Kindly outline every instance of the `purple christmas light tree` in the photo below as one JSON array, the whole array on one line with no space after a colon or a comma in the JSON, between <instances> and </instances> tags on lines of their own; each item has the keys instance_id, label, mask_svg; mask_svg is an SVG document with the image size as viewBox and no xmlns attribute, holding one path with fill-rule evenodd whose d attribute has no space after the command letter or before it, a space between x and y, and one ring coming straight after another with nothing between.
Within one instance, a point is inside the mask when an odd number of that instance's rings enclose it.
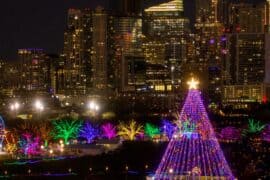
<instances>
[{"instance_id":1,"label":"purple christmas light tree","mask_svg":"<svg viewBox=\"0 0 270 180\"><path fill-rule=\"evenodd\" d=\"M189 91L183 107L180 114L178 125L178 129L174 132L173 137L170 141L167 148L157 169L153 178L154 179L201 179L199 178L208 179L234 179L233 175L228 165L218 142L204 106L200 95L200 91L196 89L198 82L193 79L189 83Z\"/></svg>"},{"instance_id":2,"label":"purple christmas light tree","mask_svg":"<svg viewBox=\"0 0 270 180\"><path fill-rule=\"evenodd\" d=\"M107 124L103 124L101 127L101 128L103 132L103 136L109 139L112 139L116 137L117 136L116 129L116 128L113 124L109 123L105 123Z\"/></svg>"},{"instance_id":3,"label":"purple christmas light tree","mask_svg":"<svg viewBox=\"0 0 270 180\"><path fill-rule=\"evenodd\" d=\"M169 138L167 139L171 139L175 130L175 125L169 121L165 119L163 120L162 121L162 128L161 128L163 133Z\"/></svg>"}]
</instances>

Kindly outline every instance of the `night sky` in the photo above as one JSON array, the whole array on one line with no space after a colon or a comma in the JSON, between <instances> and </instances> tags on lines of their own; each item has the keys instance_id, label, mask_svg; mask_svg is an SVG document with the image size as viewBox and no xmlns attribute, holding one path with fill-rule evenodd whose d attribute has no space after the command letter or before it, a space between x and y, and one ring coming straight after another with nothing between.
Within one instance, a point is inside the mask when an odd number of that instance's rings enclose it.
<instances>
[{"instance_id":1,"label":"night sky","mask_svg":"<svg viewBox=\"0 0 270 180\"><path fill-rule=\"evenodd\" d=\"M43 48L49 53L61 53L63 46L63 33L65 28L67 11L68 8L95 8L98 4L106 8L110 8L110 1L111 3L115 0L2 0L0 3L0 52L0 59L11 60L15 60L17 55L16 54L18 48ZM192 9L192 2L195 0L185 0L185 9ZM185 16L192 17L192 11L185 11L189 14ZM152 1L157 2L161 0L150 0L146 2Z\"/></svg>"},{"instance_id":2,"label":"night sky","mask_svg":"<svg viewBox=\"0 0 270 180\"><path fill-rule=\"evenodd\" d=\"M59 53L62 51L63 43L63 33L65 28L66 16L68 8L73 8L94 7L98 4L105 6L107 6L108 0L2 0L0 3L0 29L0 58L12 60L16 59L16 53L18 48L32 48L30 47L44 48L46 52L53 53Z\"/></svg>"}]
</instances>

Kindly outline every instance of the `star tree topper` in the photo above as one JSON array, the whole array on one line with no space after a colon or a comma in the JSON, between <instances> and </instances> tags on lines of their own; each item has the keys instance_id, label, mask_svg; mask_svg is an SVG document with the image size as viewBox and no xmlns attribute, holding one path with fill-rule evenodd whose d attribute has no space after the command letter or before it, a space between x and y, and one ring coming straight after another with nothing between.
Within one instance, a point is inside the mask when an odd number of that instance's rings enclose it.
<instances>
[{"instance_id":1,"label":"star tree topper","mask_svg":"<svg viewBox=\"0 0 270 180\"><path fill-rule=\"evenodd\" d=\"M197 87L199 83L199 81L198 81L193 78L191 80L186 83L189 85L189 89L196 89L199 87Z\"/></svg>"}]
</instances>

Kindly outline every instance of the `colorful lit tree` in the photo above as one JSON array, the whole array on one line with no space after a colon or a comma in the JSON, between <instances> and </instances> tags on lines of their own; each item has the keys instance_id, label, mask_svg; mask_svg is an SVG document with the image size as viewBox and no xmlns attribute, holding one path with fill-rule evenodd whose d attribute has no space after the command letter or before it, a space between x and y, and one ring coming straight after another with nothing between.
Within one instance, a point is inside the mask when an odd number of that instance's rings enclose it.
<instances>
[{"instance_id":1,"label":"colorful lit tree","mask_svg":"<svg viewBox=\"0 0 270 180\"><path fill-rule=\"evenodd\" d=\"M122 122L119 124L118 129L118 135L121 136L122 136L130 140L135 140L136 135L140 135L143 128L143 126L137 124L136 121L132 120L127 124L126 124Z\"/></svg>"},{"instance_id":2,"label":"colorful lit tree","mask_svg":"<svg viewBox=\"0 0 270 180\"><path fill-rule=\"evenodd\" d=\"M167 139L171 139L172 136L174 131L175 131L176 126L174 124L167 120L162 120L162 129L161 127L163 134L164 134L169 138Z\"/></svg>"},{"instance_id":3,"label":"colorful lit tree","mask_svg":"<svg viewBox=\"0 0 270 180\"><path fill-rule=\"evenodd\" d=\"M14 154L18 149L17 143L18 141L18 137L16 133L15 134L15 130L14 132L7 131L5 139L5 151L10 154Z\"/></svg>"},{"instance_id":4,"label":"colorful lit tree","mask_svg":"<svg viewBox=\"0 0 270 180\"><path fill-rule=\"evenodd\" d=\"M193 79L189 83L190 88L179 117L180 125L174 133L173 137L170 141L159 165L154 175L153 179L157 180L166 179L201 179L201 175L203 179L220 179L233 180L234 178L221 149L218 142L204 106L200 95L200 91L196 89L197 82Z\"/></svg>"},{"instance_id":5,"label":"colorful lit tree","mask_svg":"<svg viewBox=\"0 0 270 180\"><path fill-rule=\"evenodd\" d=\"M262 139L265 141L270 142L270 124L268 124L262 133Z\"/></svg>"},{"instance_id":6,"label":"colorful lit tree","mask_svg":"<svg viewBox=\"0 0 270 180\"><path fill-rule=\"evenodd\" d=\"M266 126L265 124L261 124L261 122L260 121L256 121L253 119L249 119L248 124L248 128L243 131L244 136L245 135L252 134L257 134L261 132L265 127Z\"/></svg>"},{"instance_id":7,"label":"colorful lit tree","mask_svg":"<svg viewBox=\"0 0 270 180\"><path fill-rule=\"evenodd\" d=\"M40 138L41 136L41 140L44 142L44 146L47 147L48 145L48 140L49 142L52 138L52 136L51 129L52 129L51 125L47 122L43 122L39 124L37 128L37 133Z\"/></svg>"},{"instance_id":8,"label":"colorful lit tree","mask_svg":"<svg viewBox=\"0 0 270 180\"><path fill-rule=\"evenodd\" d=\"M40 138L38 137L34 137L29 133L26 133L22 134L22 136L19 141L20 152L27 156L36 155L40 154Z\"/></svg>"},{"instance_id":9,"label":"colorful lit tree","mask_svg":"<svg viewBox=\"0 0 270 180\"><path fill-rule=\"evenodd\" d=\"M235 141L240 139L241 138L241 134L240 130L234 127L229 126L224 128L223 128L220 133L219 136L221 139L226 140L231 140Z\"/></svg>"},{"instance_id":10,"label":"colorful lit tree","mask_svg":"<svg viewBox=\"0 0 270 180\"><path fill-rule=\"evenodd\" d=\"M79 120L56 120L52 122L53 128L52 134L55 140L56 139L63 139L65 144L67 144L69 139L73 138L77 138L81 125L82 127L82 122Z\"/></svg>"},{"instance_id":11,"label":"colorful lit tree","mask_svg":"<svg viewBox=\"0 0 270 180\"><path fill-rule=\"evenodd\" d=\"M145 134L148 136L152 138L157 135L160 135L160 131L158 127L152 124L148 123L146 123L144 130Z\"/></svg>"},{"instance_id":12,"label":"colorful lit tree","mask_svg":"<svg viewBox=\"0 0 270 180\"><path fill-rule=\"evenodd\" d=\"M101 128L103 132L103 136L109 139L111 139L115 137L116 137L117 133L116 132L116 128L113 124L109 123L105 123L107 124L103 124L101 127Z\"/></svg>"},{"instance_id":13,"label":"colorful lit tree","mask_svg":"<svg viewBox=\"0 0 270 180\"><path fill-rule=\"evenodd\" d=\"M87 142L90 143L92 142L94 138L98 137L99 133L99 132L98 128L94 127L88 120L87 123L86 121L80 130L79 136L83 138L87 139Z\"/></svg>"}]
</instances>

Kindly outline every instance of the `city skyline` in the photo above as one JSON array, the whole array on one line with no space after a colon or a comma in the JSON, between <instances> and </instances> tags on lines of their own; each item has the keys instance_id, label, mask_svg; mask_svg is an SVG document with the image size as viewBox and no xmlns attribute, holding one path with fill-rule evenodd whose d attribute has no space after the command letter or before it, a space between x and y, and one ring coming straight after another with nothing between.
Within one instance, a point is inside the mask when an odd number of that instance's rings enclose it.
<instances>
[{"instance_id":1,"label":"city skyline","mask_svg":"<svg viewBox=\"0 0 270 180\"><path fill-rule=\"evenodd\" d=\"M2 6L0 13L1 30L0 39L0 59L9 60L16 60L17 56L17 50L23 48L41 48L46 50L46 52L53 53L61 53L63 49L63 42L64 38L63 33L66 26L66 15L69 8L77 8L81 9L88 8L94 9L95 7L100 6L107 8L110 6L110 0L93 0L89 1L83 0L70 0L66 1L62 0L54 1L55 0L40 1L37 4L35 0L20 1L12 1L1 2ZM158 2L163 0L154 0Z\"/></svg>"},{"instance_id":2,"label":"city skyline","mask_svg":"<svg viewBox=\"0 0 270 180\"><path fill-rule=\"evenodd\" d=\"M29 0L25 1L8 1L2 2L3 6L0 12L1 31L0 38L0 59L15 61L17 57L16 53L18 49L25 48L41 48L45 50L49 53L57 54L62 53L63 47L62 43L64 38L63 33L66 26L66 15L69 8L77 8L81 9L85 8L89 8L93 9L98 6L101 6L107 9L113 8L112 1L110 0L95 0L87 1L83 0L55 1L48 0L37 3L33 0ZM192 24L194 23L194 4L195 0L184 0L184 12L186 17L189 18ZM145 1L145 6L151 6L151 4L156 3L168 2L170 0L152 0L148 1ZM245 0L249 2L257 1L253 0ZM257 0L258 3L265 0ZM237 1L239 0L232 0Z\"/></svg>"},{"instance_id":3,"label":"city skyline","mask_svg":"<svg viewBox=\"0 0 270 180\"><path fill-rule=\"evenodd\" d=\"M32 0L16 2L4 2L0 13L1 32L0 39L0 177L16 179L51 179L55 177L63 179L159 179L270 179L270 120L270 0L98 0L49 0L37 3Z\"/></svg>"}]
</instances>

